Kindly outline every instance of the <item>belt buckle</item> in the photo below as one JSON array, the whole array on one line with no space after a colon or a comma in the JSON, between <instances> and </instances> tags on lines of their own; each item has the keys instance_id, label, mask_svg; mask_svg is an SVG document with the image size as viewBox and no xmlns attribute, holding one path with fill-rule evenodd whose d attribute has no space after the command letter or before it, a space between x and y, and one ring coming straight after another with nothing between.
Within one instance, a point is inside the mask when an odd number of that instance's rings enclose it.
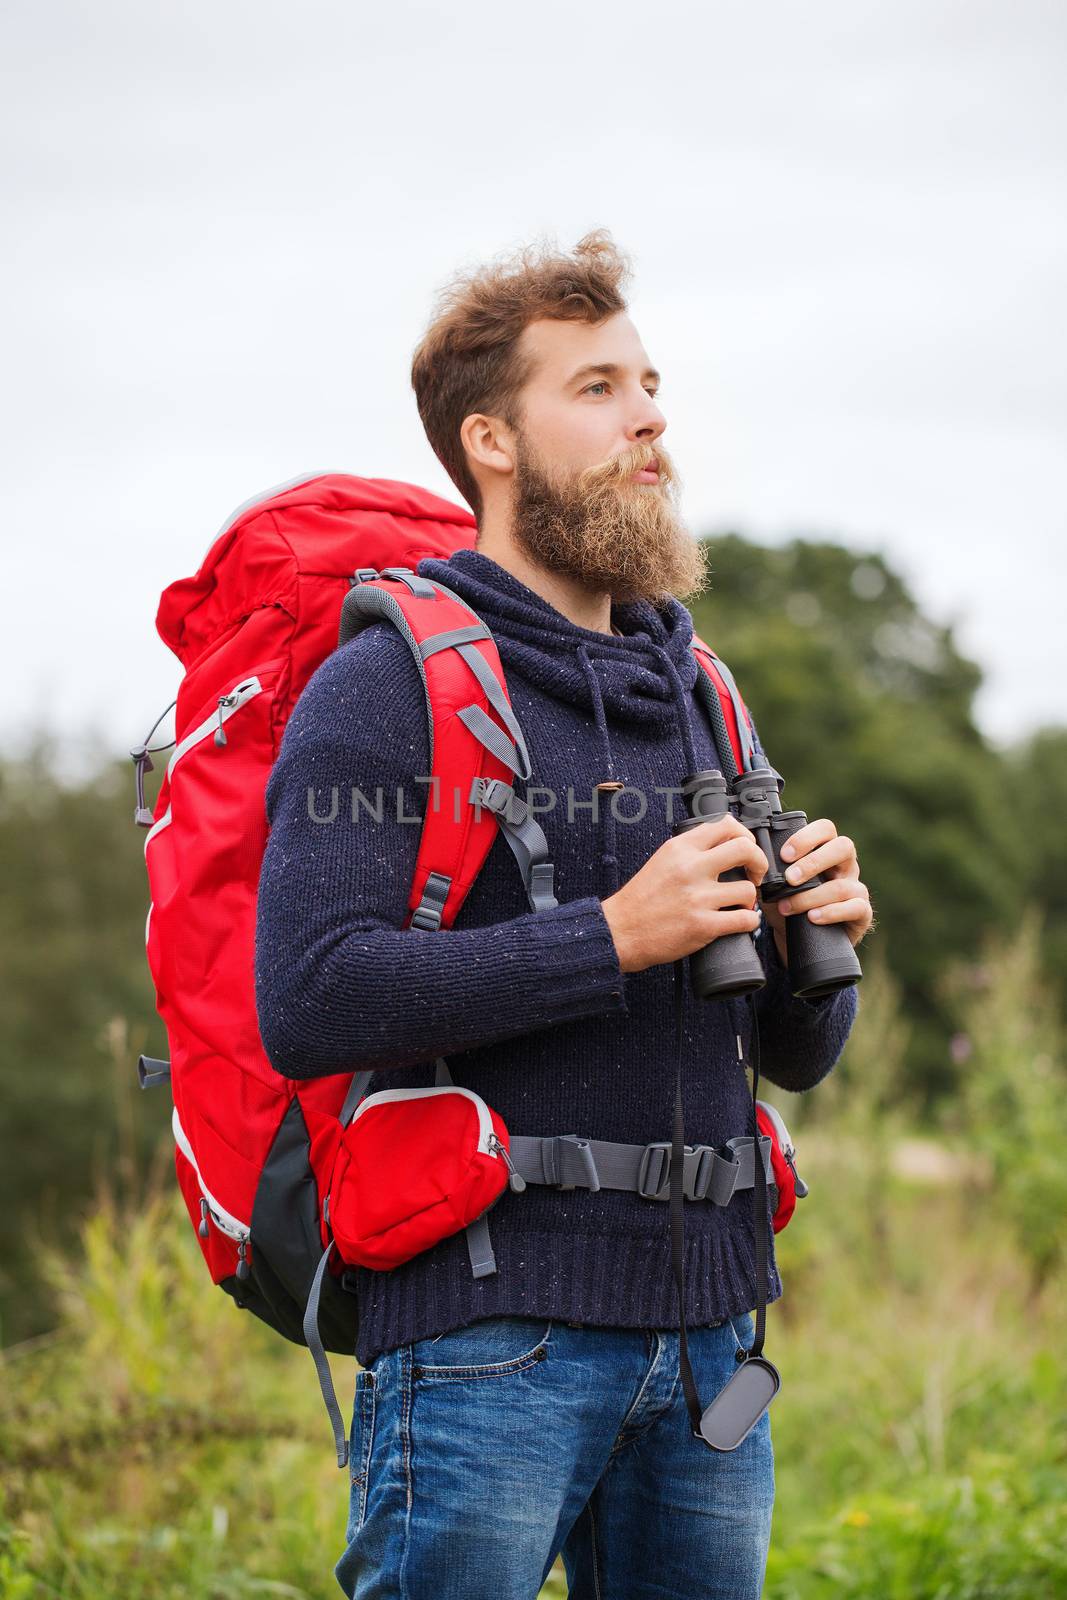
<instances>
[{"instance_id":1,"label":"belt buckle","mask_svg":"<svg viewBox=\"0 0 1067 1600\"><path fill-rule=\"evenodd\" d=\"M671 1141L664 1141L647 1144L640 1159L637 1180L637 1191L643 1198L660 1201L669 1201ZM706 1199L712 1173L713 1147L705 1145L691 1146L685 1145L683 1151L683 1196L690 1201ZM647 1187L653 1153L661 1153L663 1158L656 1175L658 1181L655 1191Z\"/></svg>"},{"instance_id":2,"label":"belt buckle","mask_svg":"<svg viewBox=\"0 0 1067 1600\"><path fill-rule=\"evenodd\" d=\"M689 1188L683 1188L686 1197L692 1200L706 1200L710 1185L715 1153L713 1147L706 1145L697 1145L692 1153L697 1157L693 1169L693 1179Z\"/></svg>"},{"instance_id":3,"label":"belt buckle","mask_svg":"<svg viewBox=\"0 0 1067 1600\"><path fill-rule=\"evenodd\" d=\"M639 1165L637 1180L637 1193L648 1200L665 1201L669 1199L669 1170L671 1143L667 1141L648 1143L643 1150ZM663 1161L656 1174L657 1185L655 1190L648 1190L647 1181L653 1153L662 1153Z\"/></svg>"}]
</instances>

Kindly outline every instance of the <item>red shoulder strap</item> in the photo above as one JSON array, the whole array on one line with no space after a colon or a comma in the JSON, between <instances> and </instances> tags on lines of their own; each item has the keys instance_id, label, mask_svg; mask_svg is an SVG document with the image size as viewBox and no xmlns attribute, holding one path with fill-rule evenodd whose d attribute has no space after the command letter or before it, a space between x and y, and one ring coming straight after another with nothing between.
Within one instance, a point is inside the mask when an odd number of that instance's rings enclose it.
<instances>
[{"instance_id":1,"label":"red shoulder strap","mask_svg":"<svg viewBox=\"0 0 1067 1600\"><path fill-rule=\"evenodd\" d=\"M424 578L408 568L388 568L379 573L364 568L343 603L339 643L343 644L371 621L384 618L394 624L409 645L423 681L427 707L431 779L405 925L429 929L451 926L485 861L498 831L497 801L518 800L511 787L513 776L530 777L529 757L508 696L500 658L490 630L466 603L443 585ZM550 898L551 867L547 866Z\"/></svg>"},{"instance_id":2,"label":"red shoulder strap","mask_svg":"<svg viewBox=\"0 0 1067 1600\"><path fill-rule=\"evenodd\" d=\"M698 677L698 686L715 694L722 711L737 772L746 770L745 754L752 755L752 719L738 691L729 669L702 639L694 633L690 645L704 677Z\"/></svg>"}]
</instances>

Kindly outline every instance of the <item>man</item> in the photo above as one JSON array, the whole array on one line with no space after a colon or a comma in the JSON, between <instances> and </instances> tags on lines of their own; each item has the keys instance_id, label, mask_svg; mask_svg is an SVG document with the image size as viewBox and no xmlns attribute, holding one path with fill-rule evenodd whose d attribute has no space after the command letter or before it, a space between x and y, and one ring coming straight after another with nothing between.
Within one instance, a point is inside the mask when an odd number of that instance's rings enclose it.
<instances>
[{"instance_id":1,"label":"man","mask_svg":"<svg viewBox=\"0 0 1067 1600\"><path fill-rule=\"evenodd\" d=\"M319 667L291 716L267 793L271 830L260 887L256 988L264 1043L277 1070L296 1077L374 1067L371 1089L431 1085L435 1057L447 1055L454 1081L482 1095L514 1134L568 1134L638 1144L671 1138L675 1061L672 964L726 933L755 932L768 982L754 997L764 1075L788 1090L810 1090L834 1067L856 1014L854 988L808 1003L789 992L784 917L811 914L862 939L873 918L853 846L828 819L814 820L793 839L800 882L821 872L824 884L759 913L756 891L768 865L749 831L732 817L674 836L665 797L692 771L718 766L710 725L693 690L692 617L673 592L693 593L702 583L701 553L680 522L656 374L621 298L627 264L603 232L587 235L570 256L529 249L450 285L414 358L412 380L428 439L478 519L478 546L417 567L461 595L492 630L528 748L555 870L556 908L531 913L507 844L498 840L452 928L429 936L402 929L419 836L398 819L424 813L429 754L422 684L407 646L387 623L375 623ZM759 1596L769 1540L775 1479L768 1413L734 1452L714 1453L693 1436L678 1378L678 1305L670 1268L667 1206L632 1191L540 1185L503 1193L489 1217L497 1271L474 1279L462 1232L388 1273L361 1271L348 1545L335 1570L346 1595L438 1600L533 1599L560 1552L574 1597ZM751 1190L723 1205L686 1201L685 1308L692 1368L705 1401L720 1391L752 1340L756 1282ZM751 1128L751 1094L735 1043L752 1032L747 1001L698 1002L687 992L682 1067L687 1141L716 1145ZM316 828L334 784L399 797L380 822ZM768 1217L768 1300L782 1294Z\"/></svg>"}]
</instances>

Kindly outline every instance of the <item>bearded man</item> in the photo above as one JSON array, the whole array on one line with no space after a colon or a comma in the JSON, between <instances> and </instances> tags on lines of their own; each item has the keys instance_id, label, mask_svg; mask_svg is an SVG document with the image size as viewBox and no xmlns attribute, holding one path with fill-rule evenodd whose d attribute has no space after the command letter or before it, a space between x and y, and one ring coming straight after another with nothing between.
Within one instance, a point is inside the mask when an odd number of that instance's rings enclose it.
<instances>
[{"instance_id":1,"label":"bearded man","mask_svg":"<svg viewBox=\"0 0 1067 1600\"><path fill-rule=\"evenodd\" d=\"M822 885L759 913L757 890L768 865L751 832L731 815L674 836L669 797L689 773L719 766L712 727L697 694L692 617L680 599L704 585L702 551L681 522L656 373L622 298L629 264L602 230L566 254L534 247L455 279L444 291L413 360L412 381L426 437L478 521L477 547L418 563L418 572L459 594L492 631L533 766L538 818L551 848L557 904L531 912L506 844L498 839L452 927L428 934L402 930L419 835L388 815L373 827L315 829L307 815L331 783L401 794L407 817L425 812L429 751L422 683L408 646L385 620L367 627L319 667L291 716L267 792L271 830L261 881L257 995L264 1043L277 1069L292 1077L374 1068L371 1091L431 1085L436 1058L502 1116L510 1134L643 1144L670 1139L676 1063L671 965L726 934L754 933L767 981L754 996L764 1076L789 1091L810 1090L834 1068L856 1015L854 987L808 1001L790 992L784 918L813 913L860 941L873 919L852 843L824 818L794 836L797 880L822 873ZM533 1600L561 1554L573 1597L757 1599L763 1583L775 1490L769 1413L730 1451L713 1451L694 1437L679 1378L679 1309L661 1198L584 1179L574 1170L504 1191L489 1216L496 1270L474 1276L462 1231L387 1273L359 1269L358 1378L350 1441L351 1489L346 1548L334 1570L345 1595L414 1600ZM757 1254L750 1188L723 1204L686 1200L683 1300L690 1366L703 1394L719 1393L752 1343ZM715 1147L749 1131L752 1103L736 1044L751 1022L741 1001L701 1002L687 995L681 1065L687 1139ZM782 1294L768 1213L765 1299Z\"/></svg>"}]
</instances>

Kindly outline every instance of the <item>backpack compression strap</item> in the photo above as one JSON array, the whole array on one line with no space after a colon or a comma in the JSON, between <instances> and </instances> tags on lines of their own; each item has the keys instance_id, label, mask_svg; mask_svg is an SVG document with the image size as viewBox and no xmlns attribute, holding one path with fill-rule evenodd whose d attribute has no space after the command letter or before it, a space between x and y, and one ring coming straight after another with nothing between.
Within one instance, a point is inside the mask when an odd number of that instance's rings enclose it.
<instances>
[{"instance_id":1,"label":"backpack compression strap","mask_svg":"<svg viewBox=\"0 0 1067 1600\"><path fill-rule=\"evenodd\" d=\"M430 787L409 903L409 926L426 930L451 927L497 836L485 812L491 813L518 863L531 910L555 908L554 871L543 830L512 786L513 775L528 780L532 770L526 743L511 706L497 649L490 630L465 601L444 585L422 577L409 568L391 567L380 572L364 567L356 573L342 609L338 646L343 646L374 619L391 621L408 644L422 681L426 705L430 760Z\"/></svg>"}]
</instances>

